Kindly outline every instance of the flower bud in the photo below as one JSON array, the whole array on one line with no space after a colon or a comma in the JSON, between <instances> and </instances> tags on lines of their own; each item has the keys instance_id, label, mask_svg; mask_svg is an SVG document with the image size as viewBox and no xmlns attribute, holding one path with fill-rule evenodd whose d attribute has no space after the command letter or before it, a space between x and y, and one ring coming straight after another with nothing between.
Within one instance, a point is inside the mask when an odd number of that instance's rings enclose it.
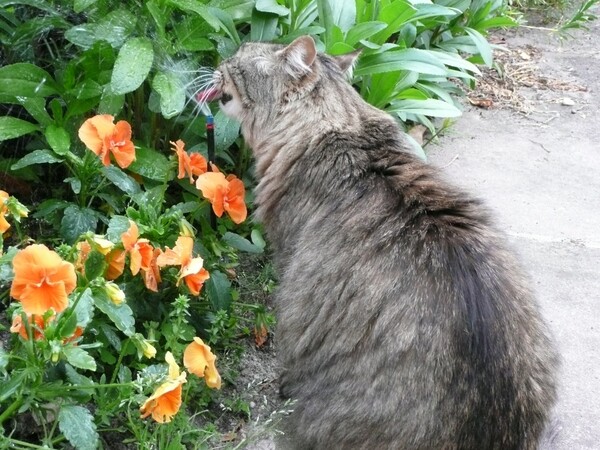
<instances>
[{"instance_id":1,"label":"flower bud","mask_svg":"<svg viewBox=\"0 0 600 450\"><path fill-rule=\"evenodd\" d=\"M138 352L138 357L140 360L142 355L149 359L154 358L157 352L156 348L151 344L149 340L144 338L140 333L135 333L132 337L132 341L136 347Z\"/></svg>"},{"instance_id":2,"label":"flower bud","mask_svg":"<svg viewBox=\"0 0 600 450\"><path fill-rule=\"evenodd\" d=\"M195 231L193 227L187 220L182 218L180 222L180 234L181 236L192 237L192 239L195 235Z\"/></svg>"},{"instance_id":3,"label":"flower bud","mask_svg":"<svg viewBox=\"0 0 600 450\"><path fill-rule=\"evenodd\" d=\"M19 221L19 218L23 217L27 217L29 210L20 202L14 197L8 197L10 198L6 201L6 205L11 214Z\"/></svg>"},{"instance_id":4,"label":"flower bud","mask_svg":"<svg viewBox=\"0 0 600 450\"><path fill-rule=\"evenodd\" d=\"M113 248L115 244L112 242L99 235L93 235L92 240L95 250L96 250L103 255L107 255Z\"/></svg>"},{"instance_id":5,"label":"flower bud","mask_svg":"<svg viewBox=\"0 0 600 450\"><path fill-rule=\"evenodd\" d=\"M156 348L147 340L143 340L141 343L143 353L145 357L150 359L155 357L155 356L157 352Z\"/></svg>"},{"instance_id":6,"label":"flower bud","mask_svg":"<svg viewBox=\"0 0 600 450\"><path fill-rule=\"evenodd\" d=\"M118 306L122 304L125 300L125 295L123 291L119 287L116 283L112 282L106 282L105 287L106 293L110 299L114 304Z\"/></svg>"}]
</instances>

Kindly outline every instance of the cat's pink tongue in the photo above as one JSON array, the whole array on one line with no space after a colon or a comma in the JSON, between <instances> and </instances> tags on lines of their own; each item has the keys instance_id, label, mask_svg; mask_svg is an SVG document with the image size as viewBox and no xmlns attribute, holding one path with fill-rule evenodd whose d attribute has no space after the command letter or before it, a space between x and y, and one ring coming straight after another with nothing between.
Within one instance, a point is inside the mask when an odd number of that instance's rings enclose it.
<instances>
[{"instance_id":1,"label":"cat's pink tongue","mask_svg":"<svg viewBox=\"0 0 600 450\"><path fill-rule=\"evenodd\" d=\"M216 87L212 87L210 88L200 92L196 95L196 100L200 103L207 103L212 101L220 96L220 91Z\"/></svg>"}]
</instances>

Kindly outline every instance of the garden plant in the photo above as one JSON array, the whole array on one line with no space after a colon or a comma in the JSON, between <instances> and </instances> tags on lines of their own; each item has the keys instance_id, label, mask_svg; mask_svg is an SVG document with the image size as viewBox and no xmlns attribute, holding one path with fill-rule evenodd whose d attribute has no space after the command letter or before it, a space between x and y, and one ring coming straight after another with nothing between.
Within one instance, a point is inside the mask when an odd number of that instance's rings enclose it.
<instances>
[{"instance_id":1,"label":"garden plant","mask_svg":"<svg viewBox=\"0 0 600 450\"><path fill-rule=\"evenodd\" d=\"M209 154L212 112L197 105L197 95L210 79L211 69L246 41L288 43L300 35L311 34L320 49L333 55L362 50L352 83L366 100L398 118L399 127L421 122L434 134L443 121L460 115L458 96L479 76L478 64L492 65L492 47L485 38L490 29L517 25L512 12L503 0L125 0L0 0L0 448L208 448L225 445L219 436L229 431L215 427L216 405L229 404L227 385L235 381L239 354L244 345L263 345L274 320L264 304L256 301L239 270L241 263L257 264L253 274L263 281L254 289L271 290L272 278L260 276L266 245L259 226L252 223L252 154L239 136L239 126L214 108L216 157ZM238 413L247 418L248 409L240 405ZM417 143L414 151L426 157Z\"/></svg>"}]
</instances>

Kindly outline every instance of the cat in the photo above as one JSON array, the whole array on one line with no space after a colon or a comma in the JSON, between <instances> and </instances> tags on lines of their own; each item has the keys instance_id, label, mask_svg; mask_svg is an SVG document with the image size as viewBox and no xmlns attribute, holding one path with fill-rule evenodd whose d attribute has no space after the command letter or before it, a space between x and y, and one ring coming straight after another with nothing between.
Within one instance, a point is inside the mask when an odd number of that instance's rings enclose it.
<instances>
[{"instance_id":1,"label":"cat","mask_svg":"<svg viewBox=\"0 0 600 450\"><path fill-rule=\"evenodd\" d=\"M394 118L366 103L345 78L357 58L357 53L333 57L317 52L313 38L304 35L287 46L263 43L245 43L216 69L211 95L225 114L241 122L242 134L254 153L257 177L255 218L264 225L273 253L280 280L275 300L278 323L275 335L283 370L279 383L283 395L297 399L290 428L297 449L499 449L536 449L556 398L556 371L559 359L546 326L524 278L482 203L445 182L433 168L414 155Z\"/></svg>"}]
</instances>

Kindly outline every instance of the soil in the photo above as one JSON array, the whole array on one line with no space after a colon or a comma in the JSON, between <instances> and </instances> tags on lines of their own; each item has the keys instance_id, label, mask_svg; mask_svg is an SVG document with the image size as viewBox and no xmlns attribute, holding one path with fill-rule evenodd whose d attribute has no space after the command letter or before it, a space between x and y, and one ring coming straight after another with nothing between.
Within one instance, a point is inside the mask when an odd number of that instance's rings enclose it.
<instances>
[{"instance_id":1,"label":"soil","mask_svg":"<svg viewBox=\"0 0 600 450\"><path fill-rule=\"evenodd\" d=\"M491 39L498 47L495 53L497 69L484 69L484 76L474 91L469 92L464 106L465 114L441 136L436 137L426 148L430 162L440 167L451 181L482 197L497 214L499 226L505 230L533 281L544 313L554 333L563 357L558 406L540 449L600 449L600 431L597 426L600 420L600 380L598 375L600 339L597 322L599 316L600 240L598 213L589 218L589 211L598 211L600 160L597 119L600 106L600 22L591 22L589 31L577 30L571 39L562 42L545 28L547 24L535 19L525 28L495 34ZM241 375L237 383L241 394L251 405L250 420L236 431L235 447L257 450L286 449L285 439L274 438L278 427L269 420L272 414L283 417L290 407L282 403L277 390L277 335L270 346L262 351L250 347L243 357Z\"/></svg>"}]
</instances>

